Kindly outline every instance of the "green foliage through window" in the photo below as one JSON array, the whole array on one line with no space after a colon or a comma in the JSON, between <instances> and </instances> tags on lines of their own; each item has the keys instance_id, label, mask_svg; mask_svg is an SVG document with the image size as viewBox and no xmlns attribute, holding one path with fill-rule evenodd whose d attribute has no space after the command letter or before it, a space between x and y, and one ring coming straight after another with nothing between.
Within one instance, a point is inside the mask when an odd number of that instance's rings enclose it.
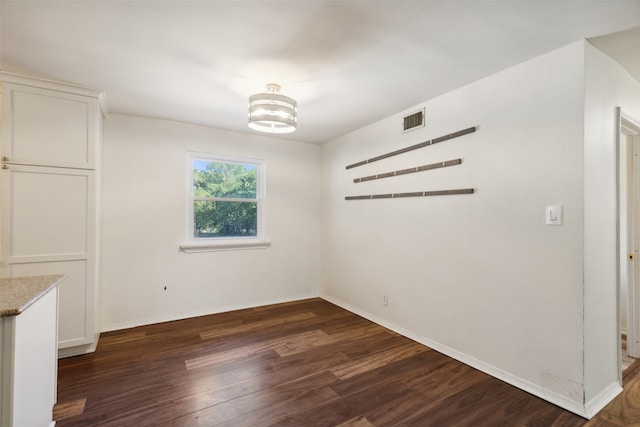
<instances>
[{"instance_id":1,"label":"green foliage through window","mask_svg":"<svg viewBox=\"0 0 640 427\"><path fill-rule=\"evenodd\" d=\"M192 162L193 170L193 214L194 224L193 237L197 239L208 238L256 237L258 229L258 165L206 160L193 158Z\"/></svg>"}]
</instances>

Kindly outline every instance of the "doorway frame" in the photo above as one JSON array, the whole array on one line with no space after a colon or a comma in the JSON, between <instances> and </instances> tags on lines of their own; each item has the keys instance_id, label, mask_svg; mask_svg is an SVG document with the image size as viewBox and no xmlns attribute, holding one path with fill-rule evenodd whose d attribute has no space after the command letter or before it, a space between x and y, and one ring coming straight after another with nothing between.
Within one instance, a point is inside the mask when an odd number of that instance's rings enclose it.
<instances>
[{"instance_id":1,"label":"doorway frame","mask_svg":"<svg viewBox=\"0 0 640 427\"><path fill-rule=\"evenodd\" d=\"M620 382L622 384L622 378L621 321L621 309L622 265L626 266L627 274L625 275L627 288L626 309L627 354L640 356L640 270L638 266L640 259L640 244L636 244L640 239L640 230L635 226L640 223L640 211L637 207L638 203L634 202L634 198L640 198L640 163L634 158L634 154L640 154L634 150L634 143L629 147L626 137L640 138L640 120L624 112L621 108L617 106L616 111L617 134L616 138L618 181L617 190L618 204L618 285L617 289L618 297L618 354ZM631 164L632 168L626 167L625 177L621 176L621 166L620 162L622 150L625 150L627 165ZM622 249L620 240L624 232L626 239L626 248ZM621 201L624 196L626 203L626 211L623 216ZM625 190L626 194L622 194L621 179L626 179ZM628 254L633 254L633 262L628 262Z\"/></svg>"}]
</instances>

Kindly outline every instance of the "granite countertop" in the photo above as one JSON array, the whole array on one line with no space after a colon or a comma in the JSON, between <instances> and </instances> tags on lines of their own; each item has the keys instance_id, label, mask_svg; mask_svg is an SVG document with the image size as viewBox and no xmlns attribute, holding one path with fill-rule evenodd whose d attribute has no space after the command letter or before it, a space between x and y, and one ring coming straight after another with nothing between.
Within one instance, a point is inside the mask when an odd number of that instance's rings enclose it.
<instances>
[{"instance_id":1,"label":"granite countertop","mask_svg":"<svg viewBox=\"0 0 640 427\"><path fill-rule=\"evenodd\" d=\"M7 278L0 279L0 317L15 316L20 314L66 278L66 275L61 274L59 275L50 275Z\"/></svg>"}]
</instances>

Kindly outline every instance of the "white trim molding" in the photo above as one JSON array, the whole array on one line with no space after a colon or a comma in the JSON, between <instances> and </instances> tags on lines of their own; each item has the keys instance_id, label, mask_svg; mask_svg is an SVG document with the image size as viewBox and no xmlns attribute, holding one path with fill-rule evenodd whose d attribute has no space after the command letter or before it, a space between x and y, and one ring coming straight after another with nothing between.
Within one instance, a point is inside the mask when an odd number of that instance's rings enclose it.
<instances>
[{"instance_id":1,"label":"white trim molding","mask_svg":"<svg viewBox=\"0 0 640 427\"><path fill-rule=\"evenodd\" d=\"M211 252L219 251L240 250L261 249L265 249L271 246L271 242L236 242L238 243L218 244L183 244L179 246L182 251L188 254L192 253Z\"/></svg>"},{"instance_id":2,"label":"white trim molding","mask_svg":"<svg viewBox=\"0 0 640 427\"><path fill-rule=\"evenodd\" d=\"M216 314L270 305L297 301L319 297L317 293L308 293L290 297L276 298L260 301L249 304L237 304L225 306L211 310L201 310L176 314L151 317L125 322L112 324L103 326L101 332L107 332L160 323Z\"/></svg>"},{"instance_id":3,"label":"white trim molding","mask_svg":"<svg viewBox=\"0 0 640 427\"><path fill-rule=\"evenodd\" d=\"M592 399L585 403L584 412L585 410L586 415L578 414L590 419L603 409L607 404L623 391L623 389L617 381L612 383L611 383L606 387Z\"/></svg>"}]
</instances>

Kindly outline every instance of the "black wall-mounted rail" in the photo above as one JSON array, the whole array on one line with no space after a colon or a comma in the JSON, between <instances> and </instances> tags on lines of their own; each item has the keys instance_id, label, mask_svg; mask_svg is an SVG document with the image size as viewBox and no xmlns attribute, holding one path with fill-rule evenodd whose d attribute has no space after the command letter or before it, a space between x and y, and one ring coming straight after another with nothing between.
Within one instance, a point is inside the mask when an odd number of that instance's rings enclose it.
<instances>
[{"instance_id":1,"label":"black wall-mounted rail","mask_svg":"<svg viewBox=\"0 0 640 427\"><path fill-rule=\"evenodd\" d=\"M440 137L407 147L359 162L351 164L346 166L346 169L350 169L377 161L381 160L428 146L451 139L471 133L476 132L476 127L471 127L466 129L446 135Z\"/></svg>"},{"instance_id":2,"label":"black wall-mounted rail","mask_svg":"<svg viewBox=\"0 0 640 427\"><path fill-rule=\"evenodd\" d=\"M354 179L353 182L357 183L379 179L402 175L425 171L430 170L447 167L451 166L460 165L462 161L460 158L452 160L425 165L394 171L373 175Z\"/></svg>"},{"instance_id":3,"label":"black wall-mounted rail","mask_svg":"<svg viewBox=\"0 0 640 427\"><path fill-rule=\"evenodd\" d=\"M344 200L361 200L382 199L393 198L416 197L424 197L448 195L474 194L474 188L468 188L466 189L440 190L436 191L425 191L402 193L395 193L371 195L351 196L346 196Z\"/></svg>"}]
</instances>

